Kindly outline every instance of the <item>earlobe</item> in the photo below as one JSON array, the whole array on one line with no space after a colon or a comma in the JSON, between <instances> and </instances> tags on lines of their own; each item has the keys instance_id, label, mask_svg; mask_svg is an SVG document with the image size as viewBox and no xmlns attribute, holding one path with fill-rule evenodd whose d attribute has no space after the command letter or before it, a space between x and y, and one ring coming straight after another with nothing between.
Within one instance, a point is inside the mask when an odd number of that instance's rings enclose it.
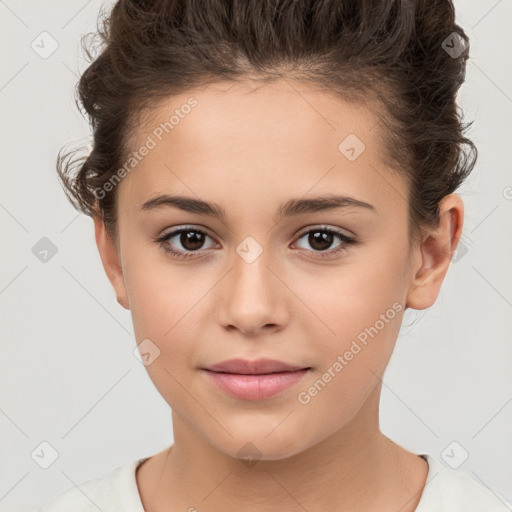
<instances>
[{"instance_id":1,"label":"earlobe","mask_svg":"<svg viewBox=\"0 0 512 512\"><path fill-rule=\"evenodd\" d=\"M122 267L120 261L118 249L108 232L102 219L98 213L93 216L96 242L102 263L107 276L113 287L117 298L118 303L126 309L129 309L129 305Z\"/></svg>"},{"instance_id":2,"label":"earlobe","mask_svg":"<svg viewBox=\"0 0 512 512\"><path fill-rule=\"evenodd\" d=\"M406 302L406 307L420 310L429 308L435 303L448 270L451 260L462 234L464 211L463 200L456 194L451 194L444 197L439 204L440 209L438 226L428 232L419 246L413 250L416 251L414 263L411 267L412 276Z\"/></svg>"}]
</instances>

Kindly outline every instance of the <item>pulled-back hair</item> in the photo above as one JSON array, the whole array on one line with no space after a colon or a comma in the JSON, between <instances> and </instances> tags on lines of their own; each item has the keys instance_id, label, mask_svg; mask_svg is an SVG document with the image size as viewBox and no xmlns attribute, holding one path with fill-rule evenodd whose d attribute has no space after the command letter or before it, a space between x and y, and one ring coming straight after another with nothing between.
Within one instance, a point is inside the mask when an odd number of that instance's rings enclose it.
<instances>
[{"instance_id":1,"label":"pulled-back hair","mask_svg":"<svg viewBox=\"0 0 512 512\"><path fill-rule=\"evenodd\" d=\"M404 177L408 185L410 242L416 238L422 227L435 226L438 220L440 200L457 189L475 166L477 148L463 133L473 123L463 126L455 95L464 80L469 48L468 36L455 22L454 5L448 0L118 0L111 10L100 12L97 35L101 44L96 58L84 44L90 63L77 84L79 108L84 107L93 130L92 152L82 157L74 151L58 155L57 170L67 196L76 209L90 216L100 214L111 236L117 239L117 214L116 187L99 199L95 194L123 165L142 114L156 107L159 101L194 88L216 82L252 79L264 82L282 78L291 78L324 88L345 100L378 106L379 134L388 164Z\"/></svg>"}]
</instances>

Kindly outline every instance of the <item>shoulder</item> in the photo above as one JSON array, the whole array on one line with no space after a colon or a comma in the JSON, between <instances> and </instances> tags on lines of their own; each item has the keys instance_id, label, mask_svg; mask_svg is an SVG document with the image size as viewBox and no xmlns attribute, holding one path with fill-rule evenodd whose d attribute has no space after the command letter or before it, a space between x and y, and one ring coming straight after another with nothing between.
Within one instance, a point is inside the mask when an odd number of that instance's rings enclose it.
<instances>
[{"instance_id":1,"label":"shoulder","mask_svg":"<svg viewBox=\"0 0 512 512\"><path fill-rule=\"evenodd\" d=\"M144 512L137 486L135 474L137 466L147 458L133 460L124 465L117 467L102 477L86 481L63 492L55 497L38 512L96 512L100 509L104 512L123 510L123 512Z\"/></svg>"},{"instance_id":2,"label":"shoulder","mask_svg":"<svg viewBox=\"0 0 512 512\"><path fill-rule=\"evenodd\" d=\"M429 471L422 495L415 512L512 512L512 504L498 493L474 479L465 472L454 470L445 466L431 455L425 454L421 456L426 459L429 465Z\"/></svg>"}]
</instances>

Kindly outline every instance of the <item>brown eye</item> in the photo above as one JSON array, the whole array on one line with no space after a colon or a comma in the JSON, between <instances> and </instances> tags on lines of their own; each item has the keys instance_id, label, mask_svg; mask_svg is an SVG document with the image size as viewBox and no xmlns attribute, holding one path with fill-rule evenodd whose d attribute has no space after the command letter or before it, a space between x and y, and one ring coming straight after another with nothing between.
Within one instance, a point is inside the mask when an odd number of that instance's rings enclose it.
<instances>
[{"instance_id":1,"label":"brown eye","mask_svg":"<svg viewBox=\"0 0 512 512\"><path fill-rule=\"evenodd\" d=\"M189 227L191 228L183 228L171 232L161 237L156 239L156 241L162 248L166 252L177 258L186 258L195 256L194 252L200 253L204 246L206 238L210 238L206 233L201 230Z\"/></svg>"},{"instance_id":2,"label":"brown eye","mask_svg":"<svg viewBox=\"0 0 512 512\"><path fill-rule=\"evenodd\" d=\"M329 248L333 242L335 236L331 233L318 231L310 231L308 234L308 243L316 250L323 251Z\"/></svg>"},{"instance_id":3,"label":"brown eye","mask_svg":"<svg viewBox=\"0 0 512 512\"><path fill-rule=\"evenodd\" d=\"M335 230L327 228L317 228L304 232L298 239L305 239L307 244L314 250L308 252L319 253L315 256L323 257L332 256L346 250L348 245L358 243L355 239ZM340 242L333 250L328 250L336 239Z\"/></svg>"},{"instance_id":4,"label":"brown eye","mask_svg":"<svg viewBox=\"0 0 512 512\"><path fill-rule=\"evenodd\" d=\"M186 231L182 231L179 236L179 241L185 249L193 251L201 248L204 242L204 234L198 231L194 231L188 230Z\"/></svg>"}]
</instances>

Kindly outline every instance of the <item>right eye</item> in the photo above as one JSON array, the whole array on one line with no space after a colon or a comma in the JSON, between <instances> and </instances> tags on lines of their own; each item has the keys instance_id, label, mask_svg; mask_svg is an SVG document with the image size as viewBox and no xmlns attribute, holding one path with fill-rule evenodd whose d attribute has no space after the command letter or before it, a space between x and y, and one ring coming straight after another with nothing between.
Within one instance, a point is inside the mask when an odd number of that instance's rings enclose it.
<instances>
[{"instance_id":1,"label":"right eye","mask_svg":"<svg viewBox=\"0 0 512 512\"><path fill-rule=\"evenodd\" d=\"M198 253L204 243L206 237L211 238L204 231L191 227L184 227L168 233L163 236L156 239L156 241L165 252L175 257L182 259L193 257L195 257L194 253ZM183 249L178 249L172 247L179 243ZM175 242L171 241L176 238Z\"/></svg>"}]
</instances>

